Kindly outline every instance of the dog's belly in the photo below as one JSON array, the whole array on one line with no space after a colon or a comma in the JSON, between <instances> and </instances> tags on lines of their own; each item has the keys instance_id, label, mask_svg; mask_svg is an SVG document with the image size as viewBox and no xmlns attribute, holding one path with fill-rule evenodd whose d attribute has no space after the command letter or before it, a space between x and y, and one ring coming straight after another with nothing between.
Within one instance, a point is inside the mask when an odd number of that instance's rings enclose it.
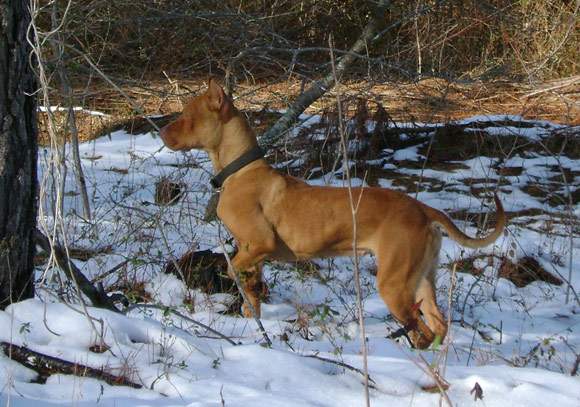
<instances>
[{"instance_id":1,"label":"dog's belly","mask_svg":"<svg viewBox=\"0 0 580 407\"><path fill-rule=\"evenodd\" d=\"M281 261L292 261L307 260L315 258L326 258L342 256L352 256L354 252L353 253L352 244L347 250L338 250L328 249L315 252L311 251L294 251L286 246L278 246L276 250L268 256L269 259ZM363 249L358 246L357 252L360 255L371 253L370 249Z\"/></svg>"},{"instance_id":2,"label":"dog's belly","mask_svg":"<svg viewBox=\"0 0 580 407\"><path fill-rule=\"evenodd\" d=\"M301 260L313 258L320 258L342 256L353 256L353 241L352 226L350 222L345 224L331 223L324 225L313 222L301 223L303 222L293 222L291 227L287 228L283 227L276 229L277 237L276 251L271 256L279 260ZM357 251L361 253L365 253L371 250L366 239L358 239L357 244Z\"/></svg>"}]
</instances>

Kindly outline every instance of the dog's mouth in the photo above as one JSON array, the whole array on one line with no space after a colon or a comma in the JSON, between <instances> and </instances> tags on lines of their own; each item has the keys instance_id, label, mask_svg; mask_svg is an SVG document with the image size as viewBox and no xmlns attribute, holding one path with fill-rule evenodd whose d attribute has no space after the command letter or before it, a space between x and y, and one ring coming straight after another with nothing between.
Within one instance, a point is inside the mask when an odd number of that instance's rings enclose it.
<instances>
[{"instance_id":1,"label":"dog's mouth","mask_svg":"<svg viewBox=\"0 0 580 407\"><path fill-rule=\"evenodd\" d=\"M187 143L180 142L179 140L175 140L175 137L168 134L166 127L164 127L159 130L159 135L161 139L166 147L173 151L180 151L184 152L189 151L192 149Z\"/></svg>"},{"instance_id":2,"label":"dog's mouth","mask_svg":"<svg viewBox=\"0 0 580 407\"><path fill-rule=\"evenodd\" d=\"M175 144L173 143L169 143L165 140L161 139L163 140L165 146L172 151L181 152L187 152L193 149L191 149L191 148L186 145Z\"/></svg>"},{"instance_id":3,"label":"dog's mouth","mask_svg":"<svg viewBox=\"0 0 580 407\"><path fill-rule=\"evenodd\" d=\"M167 131L165 127L159 130L159 135L161 139L166 147L173 151L177 151L180 150L179 146L175 145L175 143L171 142L168 137L166 131Z\"/></svg>"},{"instance_id":4,"label":"dog's mouth","mask_svg":"<svg viewBox=\"0 0 580 407\"><path fill-rule=\"evenodd\" d=\"M183 151L188 151L190 150L183 146L177 146L167 142L164 140L163 140L165 147L166 147L172 151L180 151L185 152Z\"/></svg>"}]
</instances>

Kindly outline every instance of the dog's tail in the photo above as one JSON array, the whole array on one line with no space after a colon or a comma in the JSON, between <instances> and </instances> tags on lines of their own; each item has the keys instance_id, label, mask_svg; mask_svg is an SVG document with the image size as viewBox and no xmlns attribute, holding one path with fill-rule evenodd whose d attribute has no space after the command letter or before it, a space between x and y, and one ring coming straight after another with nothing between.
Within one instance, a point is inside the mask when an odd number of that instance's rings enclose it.
<instances>
[{"instance_id":1,"label":"dog's tail","mask_svg":"<svg viewBox=\"0 0 580 407\"><path fill-rule=\"evenodd\" d=\"M502 234L506 224L506 216L501 202L496 194L494 194L494 199L497 210L497 220L493 231L487 236L483 238L474 238L470 237L459 230L446 214L436 209L427 206L426 214L433 222L439 225L446 230L450 238L463 246L471 248L479 248L487 246L491 244Z\"/></svg>"}]
</instances>

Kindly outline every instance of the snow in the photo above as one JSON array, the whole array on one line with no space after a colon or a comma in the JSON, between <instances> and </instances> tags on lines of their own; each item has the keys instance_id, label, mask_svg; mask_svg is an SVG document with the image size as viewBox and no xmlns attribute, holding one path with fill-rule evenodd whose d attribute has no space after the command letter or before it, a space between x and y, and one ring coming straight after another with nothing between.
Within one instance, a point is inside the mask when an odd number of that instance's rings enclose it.
<instances>
[{"instance_id":1,"label":"snow","mask_svg":"<svg viewBox=\"0 0 580 407\"><path fill-rule=\"evenodd\" d=\"M39 106L37 111L44 112L48 112L46 111L55 112L63 112L70 111L68 107L55 106L51 106L48 108L45 106ZM76 106L72 108L73 111L86 113L90 115L96 116L107 117L108 115L102 112L98 111L94 111L86 109L80 106Z\"/></svg>"},{"instance_id":2,"label":"snow","mask_svg":"<svg viewBox=\"0 0 580 407\"><path fill-rule=\"evenodd\" d=\"M24 343L33 350L57 357L64 357L94 367L106 366L113 371L127 371L152 390L137 390L124 387L113 387L93 379L54 375L43 385L28 382L36 375L2 356L4 399L16 405L47 405L71 402L98 402L107 405L220 405L220 392L227 405L239 406L361 405L361 390L360 377L354 373L316 359L305 358L317 345L303 343L300 350L292 351L280 341L275 341L273 350L263 347L246 338L243 345L233 346L221 340L197 338L186 331L190 329L169 318L158 320L138 313L127 317L89 307L88 314L103 325L103 340L111 349L103 354L90 353L87 348L99 341L101 332L94 332L84 314L61 304L47 304L37 300L29 300L10 306L2 316L15 315L11 331L2 333L2 340L10 340L14 343ZM565 406L577 405L580 395L578 379L542 369L508 367L494 364L465 366L454 361L447 362L446 378L450 383L449 397L459 406L471 402L470 391L476 382L483 388L486 405L501 405L509 400L512 405L541 405L546 398ZM430 379L414 365L415 354L404 346L388 341L373 333L376 324L371 324L369 347L370 353L370 375L376 382L377 389L371 391L373 405L429 405L437 403L439 395L422 392L419 386L431 384ZM343 355L343 361L355 365L360 364L360 356L356 354L357 343L352 343ZM220 329L234 329L235 318L229 318ZM23 332L19 329L25 321L29 323L30 332ZM275 325L267 324L270 334L276 331ZM461 337L455 337L456 346L461 346ZM50 330L42 323L44 314ZM333 357L327 352L319 352L326 357Z\"/></svg>"},{"instance_id":3,"label":"snow","mask_svg":"<svg viewBox=\"0 0 580 407\"><path fill-rule=\"evenodd\" d=\"M59 286L60 272L54 268L40 268L37 298L17 303L0 312L0 339L46 354L120 374L144 386L140 389L109 385L101 380L54 374L44 384L36 383L36 373L0 354L0 402L2 406L237 406L359 406L364 404L361 374L310 356L315 355L361 368L359 329L355 316L351 258L316 260L317 270L306 270L303 266L273 262L265 265L264 276L270 287L270 299L263 306L263 324L273 343L272 349L263 346L263 339L254 321L222 313L233 299L227 294L208 295L187 288L177 277L160 273L169 257L177 258L192 247L219 250L228 233L216 222L206 223L200 220L210 195L211 164L204 152L174 153L164 148L159 138L151 134L133 136L120 131L80 146L95 221L90 225L77 215L83 212L73 175L67 177L64 224L69 244L74 247L112 247L112 251L75 264L91 279L129 258L126 269L103 279L105 288L141 283L152 304L160 304L160 309L134 307L124 315L80 305L73 289ZM545 210L545 215L516 217L508 227L508 233L489 248L477 251L462 248L444 238L438 281L439 304L452 315L449 339L440 348L423 351L411 350L404 339L390 340L385 336L399 328L374 288L373 257L361 258L363 292L370 375L376 384L370 395L372 406L439 406L440 395L421 389L435 383L423 370L428 366L439 370L450 386L447 394L454 405L515 406L580 406L580 377L570 375L580 349L580 309L573 300L565 302L567 287L536 282L522 288L496 276L500 257L534 256L549 271L567 278L570 265L575 289L580 281L580 243L574 236L572 262L569 266L569 223L554 215L567 212L564 206L552 207L523 191L524 185L559 174L554 165L578 171L580 162L568 157L537 156L508 158L504 166L523 166L523 175L506 177L510 185L500 186L500 196L507 211L534 208ZM403 173L443 180L444 191L418 193L419 200L443 210L490 211L461 181L470 178L499 180L494 158L480 157L460 162L467 168L453 171L404 169L399 163L408 160L422 161L415 146L390 153L375 164ZM176 206L160 207L154 204L154 182L163 175L186 185L185 196ZM474 263L483 270L479 277L460 272L452 279L453 261L481 254L488 254ZM317 185L344 185L341 169L308 182ZM169 306L187 317L212 327L238 344L232 344L184 318L165 310ZM555 125L547 122L525 130L522 135L533 139ZM41 223L54 225L50 200L44 200ZM44 158L39 159L39 179L54 175ZM483 400L474 401L471 391L477 382L483 390ZM456 223L472 236L477 231L468 221ZM105 343L109 350L95 354L89 347ZM53 296L57 292L72 300L67 305ZM392 179L379 179L380 186L392 186ZM321 119L305 117L301 119L314 125ZM353 185L363 185L363 179L353 179ZM505 120L504 115L485 119Z\"/></svg>"},{"instance_id":4,"label":"snow","mask_svg":"<svg viewBox=\"0 0 580 407\"><path fill-rule=\"evenodd\" d=\"M395 151L392 158L396 161L403 161L405 160L418 161L425 157L418 154L419 146L413 146Z\"/></svg>"}]
</instances>

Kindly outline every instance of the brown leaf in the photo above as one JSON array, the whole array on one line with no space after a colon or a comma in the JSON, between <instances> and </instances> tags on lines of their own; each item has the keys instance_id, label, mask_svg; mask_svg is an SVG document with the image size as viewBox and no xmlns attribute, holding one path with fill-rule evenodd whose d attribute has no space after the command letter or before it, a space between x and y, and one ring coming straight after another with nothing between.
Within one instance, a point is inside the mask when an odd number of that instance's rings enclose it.
<instances>
[{"instance_id":1,"label":"brown leaf","mask_svg":"<svg viewBox=\"0 0 580 407\"><path fill-rule=\"evenodd\" d=\"M483 400L483 390L479 383L477 382L475 382L473 389L469 393L474 395L474 401L481 400Z\"/></svg>"}]
</instances>

